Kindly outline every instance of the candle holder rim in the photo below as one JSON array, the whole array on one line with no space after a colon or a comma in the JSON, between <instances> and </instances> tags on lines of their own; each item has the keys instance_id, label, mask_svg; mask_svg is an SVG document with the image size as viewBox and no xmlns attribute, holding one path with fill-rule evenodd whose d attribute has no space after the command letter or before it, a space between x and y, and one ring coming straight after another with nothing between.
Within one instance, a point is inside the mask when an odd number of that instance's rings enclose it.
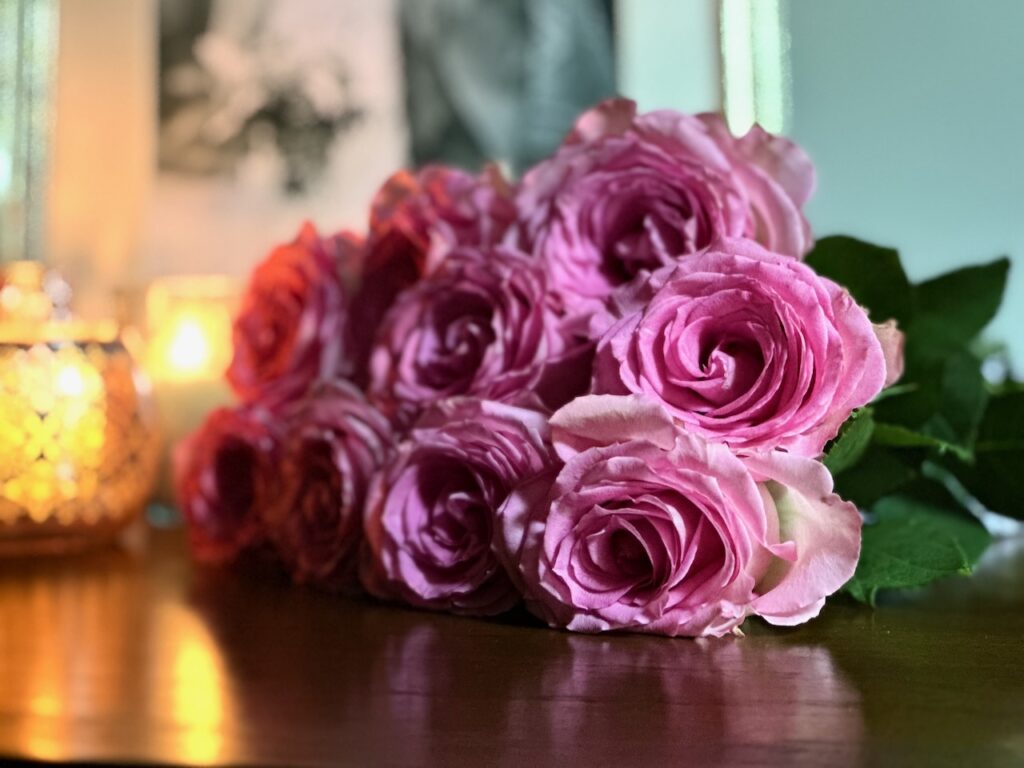
<instances>
[{"instance_id":1,"label":"candle holder rim","mask_svg":"<svg viewBox=\"0 0 1024 768\"><path fill-rule=\"evenodd\" d=\"M117 323L109 320L94 322L78 320L39 322L11 320L0 321L0 345L32 346L39 344L50 344L71 343L79 345L90 343L110 344L119 339L119 327Z\"/></svg>"}]
</instances>

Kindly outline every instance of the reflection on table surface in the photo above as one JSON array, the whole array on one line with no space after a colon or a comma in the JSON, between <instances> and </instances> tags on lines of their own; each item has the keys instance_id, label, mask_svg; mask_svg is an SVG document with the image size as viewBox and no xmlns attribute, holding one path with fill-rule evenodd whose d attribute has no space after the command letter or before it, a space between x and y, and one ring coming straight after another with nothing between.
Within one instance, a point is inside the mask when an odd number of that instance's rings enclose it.
<instances>
[{"instance_id":1,"label":"reflection on table surface","mask_svg":"<svg viewBox=\"0 0 1024 768\"><path fill-rule=\"evenodd\" d=\"M295 589L263 565L232 571L192 567L179 532L154 532L143 546L66 559L0 562L0 754L41 759L129 760L180 763L459 765L753 764L830 765L889 763L1014 765L1024 763L1024 539L1001 541L991 550L975 579L956 579L882 605L873 611L842 601L833 602L818 621L794 630L774 630L748 621L746 639L695 641L626 636L580 637L520 623L477 621L410 611Z\"/></svg>"}]
</instances>

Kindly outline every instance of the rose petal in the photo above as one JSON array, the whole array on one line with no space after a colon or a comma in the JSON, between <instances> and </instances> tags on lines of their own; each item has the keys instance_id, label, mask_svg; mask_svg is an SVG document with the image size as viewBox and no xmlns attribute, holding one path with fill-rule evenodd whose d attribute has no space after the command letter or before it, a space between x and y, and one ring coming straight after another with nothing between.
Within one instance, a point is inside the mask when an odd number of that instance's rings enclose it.
<instances>
[{"instance_id":1,"label":"rose petal","mask_svg":"<svg viewBox=\"0 0 1024 768\"><path fill-rule=\"evenodd\" d=\"M886 374L884 384L885 388L893 385L902 377L904 370L904 354L905 336L902 331L898 328L895 320L890 320L882 324L874 324L874 332L882 347L885 363Z\"/></svg>"},{"instance_id":2,"label":"rose petal","mask_svg":"<svg viewBox=\"0 0 1024 768\"><path fill-rule=\"evenodd\" d=\"M588 395L577 398L551 416L552 440L559 457L566 461L586 449L636 440L645 440L666 450L673 448L677 433L671 416L657 401L642 395L615 396L611 395Z\"/></svg>"},{"instance_id":3,"label":"rose petal","mask_svg":"<svg viewBox=\"0 0 1024 768\"><path fill-rule=\"evenodd\" d=\"M853 575L860 552L861 518L856 506L832 494L832 477L820 462L778 452L745 457L743 461L769 493L778 516L779 540L786 546L775 549L778 556L758 586L760 596L752 604L753 610L771 623L786 626L802 623L818 614L826 597L841 588Z\"/></svg>"}]
</instances>

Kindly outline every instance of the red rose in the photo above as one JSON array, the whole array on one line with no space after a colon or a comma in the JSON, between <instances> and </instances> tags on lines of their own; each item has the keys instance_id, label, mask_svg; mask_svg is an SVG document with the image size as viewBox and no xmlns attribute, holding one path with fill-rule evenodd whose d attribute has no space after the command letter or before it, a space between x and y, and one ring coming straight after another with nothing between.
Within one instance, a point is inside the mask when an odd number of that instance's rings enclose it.
<instances>
[{"instance_id":1,"label":"red rose","mask_svg":"<svg viewBox=\"0 0 1024 768\"><path fill-rule=\"evenodd\" d=\"M356 583L357 554L362 540L363 509L370 478L389 454L391 439L388 421L362 398L359 392L343 381L318 388L304 399L295 403L285 415L288 426L283 449L284 458L275 470L281 477L280 492L266 512L269 536L297 582L347 589Z\"/></svg>"},{"instance_id":2,"label":"red rose","mask_svg":"<svg viewBox=\"0 0 1024 768\"><path fill-rule=\"evenodd\" d=\"M211 413L199 430L179 445L174 453L174 468L176 496L186 522L193 552L201 559L217 561L230 560L243 550L263 540L264 528L261 513L273 493L274 471L279 437L266 413L259 409L244 407L236 409L222 408Z\"/></svg>"},{"instance_id":3,"label":"red rose","mask_svg":"<svg viewBox=\"0 0 1024 768\"><path fill-rule=\"evenodd\" d=\"M227 373L230 384L244 401L281 402L300 396L316 381L347 376L351 371L351 352L348 332L348 298L343 274L360 245L358 238L346 233L322 239L311 224L306 223L294 242L276 247L254 271L233 328L234 356Z\"/></svg>"}]
</instances>

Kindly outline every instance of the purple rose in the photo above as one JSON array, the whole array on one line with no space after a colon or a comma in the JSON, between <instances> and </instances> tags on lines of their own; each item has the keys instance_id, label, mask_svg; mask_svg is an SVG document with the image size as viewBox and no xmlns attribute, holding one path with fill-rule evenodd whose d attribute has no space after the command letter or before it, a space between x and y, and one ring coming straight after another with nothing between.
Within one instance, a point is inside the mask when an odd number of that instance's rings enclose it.
<instances>
[{"instance_id":1,"label":"purple rose","mask_svg":"<svg viewBox=\"0 0 1024 768\"><path fill-rule=\"evenodd\" d=\"M226 561L263 540L265 532L262 512L275 492L274 464L278 456L279 435L269 415L258 407L220 408L211 412L199 430L178 445L174 453L175 496L187 525L191 549L201 560Z\"/></svg>"},{"instance_id":2,"label":"purple rose","mask_svg":"<svg viewBox=\"0 0 1024 768\"><path fill-rule=\"evenodd\" d=\"M360 246L358 238L348 233L322 239L308 222L294 242L277 247L253 272L233 329L234 355L227 374L230 384L244 401L281 402L302 395L315 381L348 375L351 371L351 347L347 322L348 302L343 273L346 266L350 267Z\"/></svg>"},{"instance_id":3,"label":"purple rose","mask_svg":"<svg viewBox=\"0 0 1024 768\"><path fill-rule=\"evenodd\" d=\"M416 172L400 171L387 180L372 201L370 216L370 232L366 246L360 286L353 303L353 326L360 355L365 358L381 320L400 292L436 270L450 252L461 246L486 247L500 242L516 217L511 189L496 168L490 166L478 177L444 166L428 166Z\"/></svg>"},{"instance_id":4,"label":"purple rose","mask_svg":"<svg viewBox=\"0 0 1024 768\"><path fill-rule=\"evenodd\" d=\"M370 399L399 424L408 424L429 404L447 397L466 395L495 400L519 400L535 390L560 404L573 396L581 383L578 362L588 344L577 342L550 305L544 268L539 263L512 249L499 247L490 250L460 249L453 252L434 275L404 292L385 318L370 357Z\"/></svg>"},{"instance_id":5,"label":"purple rose","mask_svg":"<svg viewBox=\"0 0 1024 768\"><path fill-rule=\"evenodd\" d=\"M684 428L710 441L728 443L733 449L745 451L780 448L806 456L817 456L854 409L870 401L887 382L887 358L896 363L899 350L882 348L880 337L891 347L897 343L898 335L887 331L879 337L865 312L844 289L794 259L770 253L751 241L733 240L655 273L647 282L625 289L613 303L612 315L618 318L600 337L595 358L593 392L614 394L643 393L658 399ZM608 320L597 318L595 328Z\"/></svg>"},{"instance_id":6,"label":"purple rose","mask_svg":"<svg viewBox=\"0 0 1024 768\"><path fill-rule=\"evenodd\" d=\"M339 382L318 387L304 399L293 404L285 415L288 433L283 446L283 460L270 471L281 476L281 487L265 513L270 538L297 581L346 590L356 584L357 556L362 539L362 516L370 479L389 454L391 437L388 421L364 400L363 396L351 386Z\"/></svg>"},{"instance_id":7,"label":"purple rose","mask_svg":"<svg viewBox=\"0 0 1024 768\"><path fill-rule=\"evenodd\" d=\"M741 139L732 138L720 117L713 115L692 116L666 111L637 115L634 102L615 98L585 113L557 153L525 174L517 198L523 240L550 266L553 287L571 313L591 312L613 289L644 271L653 270L700 250L721 236L754 237L777 252L800 258L811 246L810 230L800 210L814 187L814 170L805 154L796 145L756 128Z\"/></svg>"},{"instance_id":8,"label":"purple rose","mask_svg":"<svg viewBox=\"0 0 1024 768\"><path fill-rule=\"evenodd\" d=\"M817 616L826 598L852 576L859 553L861 520L855 507L833 496L831 476L819 462L778 452L742 460L722 444L710 444L678 427L658 403L641 397L584 396L552 416L553 440L566 465L520 485L501 508L499 552L524 592L528 607L551 625L584 632L626 630L671 635L720 636L734 630L747 615L756 614L775 624L793 625Z\"/></svg>"},{"instance_id":9,"label":"purple rose","mask_svg":"<svg viewBox=\"0 0 1024 768\"><path fill-rule=\"evenodd\" d=\"M518 602L519 596L492 549L496 511L517 484L542 472L554 459L547 441L547 418L539 412L478 399L458 398L441 403L426 413L387 467L375 479L367 507L365 547L361 573L365 588L379 597L400 599L419 607L479 615L499 614Z\"/></svg>"}]
</instances>

